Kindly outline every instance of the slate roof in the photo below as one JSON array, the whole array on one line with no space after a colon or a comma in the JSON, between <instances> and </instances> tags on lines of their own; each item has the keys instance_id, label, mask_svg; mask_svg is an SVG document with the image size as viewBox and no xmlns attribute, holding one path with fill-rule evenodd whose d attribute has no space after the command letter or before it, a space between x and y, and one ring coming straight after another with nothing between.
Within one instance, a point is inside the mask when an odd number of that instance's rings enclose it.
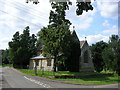
<instances>
[{"instance_id":1,"label":"slate roof","mask_svg":"<svg viewBox=\"0 0 120 90\"><path fill-rule=\"evenodd\" d=\"M85 42L86 41L80 41L80 46L82 46Z\"/></svg>"},{"instance_id":2,"label":"slate roof","mask_svg":"<svg viewBox=\"0 0 120 90\"><path fill-rule=\"evenodd\" d=\"M31 60L36 60L40 59L44 59L47 58L41 55L31 58Z\"/></svg>"}]
</instances>

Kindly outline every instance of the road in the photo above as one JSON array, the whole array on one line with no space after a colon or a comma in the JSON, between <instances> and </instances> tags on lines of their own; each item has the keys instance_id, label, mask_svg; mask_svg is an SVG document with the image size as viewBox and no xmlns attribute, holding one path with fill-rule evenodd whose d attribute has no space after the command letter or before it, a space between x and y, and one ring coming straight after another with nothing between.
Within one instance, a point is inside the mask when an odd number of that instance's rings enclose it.
<instances>
[{"instance_id":1,"label":"road","mask_svg":"<svg viewBox=\"0 0 120 90\"><path fill-rule=\"evenodd\" d=\"M33 76L30 76L22 73L16 70L12 69L8 67L5 67L4 69L3 67L2 71L0 67L0 88L2 85L2 88L116 88L118 87L117 84L105 85L96 86L90 85L80 85L68 84L57 81L52 80L54 81L48 79L42 78L35 76L37 77Z\"/></svg>"}]
</instances>

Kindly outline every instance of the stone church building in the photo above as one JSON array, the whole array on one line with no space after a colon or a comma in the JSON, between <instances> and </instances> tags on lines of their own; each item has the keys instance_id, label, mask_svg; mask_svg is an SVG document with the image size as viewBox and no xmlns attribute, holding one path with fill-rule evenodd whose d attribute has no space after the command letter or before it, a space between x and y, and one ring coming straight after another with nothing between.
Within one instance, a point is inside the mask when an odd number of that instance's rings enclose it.
<instances>
[{"instance_id":1,"label":"stone church building","mask_svg":"<svg viewBox=\"0 0 120 90\"><path fill-rule=\"evenodd\" d=\"M82 72L87 72L94 71L94 67L91 55L91 50L90 52L89 46L86 39L82 41L80 41L81 54L79 58L79 71L81 72L84 71ZM52 71L53 70L54 60L55 59L47 59L46 57L42 56L42 50L44 46L45 45L41 45L41 46L38 51L38 56L31 58L29 67L30 69L34 69L35 67L36 66L38 70ZM77 35L75 31L76 30L74 30L70 33L76 37L76 40L79 40Z\"/></svg>"}]
</instances>

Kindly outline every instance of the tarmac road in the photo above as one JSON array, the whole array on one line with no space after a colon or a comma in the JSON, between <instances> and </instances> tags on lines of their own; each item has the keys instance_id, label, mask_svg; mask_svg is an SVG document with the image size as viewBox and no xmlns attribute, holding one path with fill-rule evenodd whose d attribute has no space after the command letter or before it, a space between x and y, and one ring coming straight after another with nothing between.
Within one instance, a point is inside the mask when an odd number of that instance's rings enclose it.
<instances>
[{"instance_id":1,"label":"tarmac road","mask_svg":"<svg viewBox=\"0 0 120 90\"><path fill-rule=\"evenodd\" d=\"M57 81L47 79L36 76L31 76L24 74L20 72L15 69L12 69L8 67L4 67L2 71L1 72L1 67L0 70L0 74L2 77L2 78L0 77L0 88L2 85L2 88L118 88L118 85L117 84L105 85L99 85L95 86L91 85L80 85L68 84Z\"/></svg>"}]
</instances>

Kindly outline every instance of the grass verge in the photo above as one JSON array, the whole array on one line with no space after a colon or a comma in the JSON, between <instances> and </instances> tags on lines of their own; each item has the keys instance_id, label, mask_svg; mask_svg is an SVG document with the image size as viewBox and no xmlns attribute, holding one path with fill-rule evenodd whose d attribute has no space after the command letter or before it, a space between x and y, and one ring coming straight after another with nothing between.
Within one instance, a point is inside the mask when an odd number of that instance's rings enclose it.
<instances>
[{"instance_id":1,"label":"grass verge","mask_svg":"<svg viewBox=\"0 0 120 90\"><path fill-rule=\"evenodd\" d=\"M8 67L6 66L10 67L13 67L13 65L11 64L2 64L1 68L2 67Z\"/></svg>"},{"instance_id":2,"label":"grass verge","mask_svg":"<svg viewBox=\"0 0 120 90\"><path fill-rule=\"evenodd\" d=\"M120 83L120 78L119 80L120 76L116 75L111 76L99 77L93 77L95 78L91 77L87 78L73 79L57 79L52 76L56 76L69 75L71 75L83 76L88 75L94 75L99 76L101 74L106 74L109 72L105 73L105 71L101 72L102 73L92 72L82 72L76 73L65 71L52 72L48 71L37 71L37 76L43 77L56 80L60 80L66 83L78 84L89 85L104 85L109 84ZM23 73L33 76L36 76L34 74L34 70L22 69L17 69Z\"/></svg>"}]
</instances>

